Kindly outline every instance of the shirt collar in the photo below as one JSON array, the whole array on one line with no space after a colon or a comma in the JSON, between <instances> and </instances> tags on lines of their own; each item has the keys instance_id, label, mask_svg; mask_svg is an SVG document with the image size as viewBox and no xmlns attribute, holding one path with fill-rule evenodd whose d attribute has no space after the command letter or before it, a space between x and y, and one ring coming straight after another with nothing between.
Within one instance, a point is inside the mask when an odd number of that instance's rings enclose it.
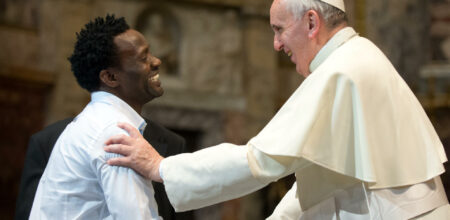
<instances>
[{"instance_id":1,"label":"shirt collar","mask_svg":"<svg viewBox=\"0 0 450 220\"><path fill-rule=\"evenodd\" d=\"M128 104L118 97L110 93L103 91L96 91L91 93L91 98L92 102L98 102L105 103L109 105L114 105L114 107L125 115L130 119L130 123L139 130L141 134L142 134L146 126L146 123L144 119L132 108Z\"/></svg>"},{"instance_id":2,"label":"shirt collar","mask_svg":"<svg viewBox=\"0 0 450 220\"><path fill-rule=\"evenodd\" d=\"M317 54L312 61L310 65L310 71L311 73L317 69L325 60L331 53L343 44L353 37L358 35L353 28L349 27L345 27L336 33L321 49Z\"/></svg>"}]
</instances>

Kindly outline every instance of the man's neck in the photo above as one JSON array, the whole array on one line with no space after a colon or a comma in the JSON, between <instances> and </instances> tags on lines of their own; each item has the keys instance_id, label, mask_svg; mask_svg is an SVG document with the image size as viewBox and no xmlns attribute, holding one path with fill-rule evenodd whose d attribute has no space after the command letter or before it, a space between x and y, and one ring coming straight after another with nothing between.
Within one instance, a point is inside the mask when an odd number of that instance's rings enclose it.
<instances>
[{"instance_id":1,"label":"man's neck","mask_svg":"<svg viewBox=\"0 0 450 220\"><path fill-rule=\"evenodd\" d=\"M134 110L139 114L141 114L142 110L142 108L144 104L139 103L139 101L134 101L125 97L124 96L120 94L116 91L112 89L101 87L100 86L99 91L102 91L110 93L124 101L126 103Z\"/></svg>"}]
</instances>

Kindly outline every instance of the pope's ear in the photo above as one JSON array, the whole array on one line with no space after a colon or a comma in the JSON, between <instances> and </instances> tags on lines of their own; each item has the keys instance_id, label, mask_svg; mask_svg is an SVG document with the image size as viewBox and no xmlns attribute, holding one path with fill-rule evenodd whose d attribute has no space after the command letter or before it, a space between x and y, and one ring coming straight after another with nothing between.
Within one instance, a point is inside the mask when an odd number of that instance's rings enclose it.
<instances>
[{"instance_id":1,"label":"pope's ear","mask_svg":"<svg viewBox=\"0 0 450 220\"><path fill-rule=\"evenodd\" d=\"M113 88L118 86L119 84L118 78L116 74L117 74L116 72L109 69L104 69L100 71L99 76L101 83L102 83L107 86Z\"/></svg>"},{"instance_id":2,"label":"pope's ear","mask_svg":"<svg viewBox=\"0 0 450 220\"><path fill-rule=\"evenodd\" d=\"M312 10L310 10L306 12L306 13L308 21L308 36L311 38L313 38L317 36L319 32L319 30L322 24L322 20L321 20L319 15L316 11Z\"/></svg>"}]
</instances>

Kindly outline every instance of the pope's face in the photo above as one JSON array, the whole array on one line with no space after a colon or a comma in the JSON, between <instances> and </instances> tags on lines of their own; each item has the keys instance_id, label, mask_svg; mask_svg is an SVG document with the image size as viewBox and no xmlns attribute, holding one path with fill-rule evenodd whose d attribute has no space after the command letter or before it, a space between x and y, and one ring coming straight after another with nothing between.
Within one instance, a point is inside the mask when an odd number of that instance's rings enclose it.
<instances>
[{"instance_id":1,"label":"pope's face","mask_svg":"<svg viewBox=\"0 0 450 220\"><path fill-rule=\"evenodd\" d=\"M119 89L122 97L128 104L144 104L154 98L161 96L163 92L159 78L159 66L161 65L161 61L150 53L150 48L143 35L135 30L131 29L115 37L114 42L117 46L120 65L118 77L120 78L120 87Z\"/></svg>"},{"instance_id":2,"label":"pope's face","mask_svg":"<svg viewBox=\"0 0 450 220\"><path fill-rule=\"evenodd\" d=\"M270 10L270 21L274 34L274 49L277 51L284 51L290 58L292 62L296 64L296 71L300 74L306 77L310 74L309 66L314 56L308 36L309 25L307 16L305 16L300 19L295 19L292 13L286 9L286 8L280 0L275 0Z\"/></svg>"}]
</instances>

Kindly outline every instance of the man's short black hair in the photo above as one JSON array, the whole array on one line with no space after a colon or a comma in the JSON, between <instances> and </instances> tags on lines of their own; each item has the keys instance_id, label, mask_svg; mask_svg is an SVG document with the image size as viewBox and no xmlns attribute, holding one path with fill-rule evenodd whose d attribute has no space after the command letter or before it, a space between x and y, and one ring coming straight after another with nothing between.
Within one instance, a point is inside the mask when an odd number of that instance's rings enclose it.
<instances>
[{"instance_id":1,"label":"man's short black hair","mask_svg":"<svg viewBox=\"0 0 450 220\"><path fill-rule=\"evenodd\" d=\"M104 18L98 17L86 24L84 29L83 29L78 33L76 33L77 39L74 49L73 54L68 58L71 63L71 68L80 86L90 92L98 90L100 83L99 75L100 71L108 67L120 65L116 55L117 53L117 48L114 42L114 37L124 32L130 28L123 17L118 18L116 19L114 15L108 15Z\"/></svg>"}]
</instances>

